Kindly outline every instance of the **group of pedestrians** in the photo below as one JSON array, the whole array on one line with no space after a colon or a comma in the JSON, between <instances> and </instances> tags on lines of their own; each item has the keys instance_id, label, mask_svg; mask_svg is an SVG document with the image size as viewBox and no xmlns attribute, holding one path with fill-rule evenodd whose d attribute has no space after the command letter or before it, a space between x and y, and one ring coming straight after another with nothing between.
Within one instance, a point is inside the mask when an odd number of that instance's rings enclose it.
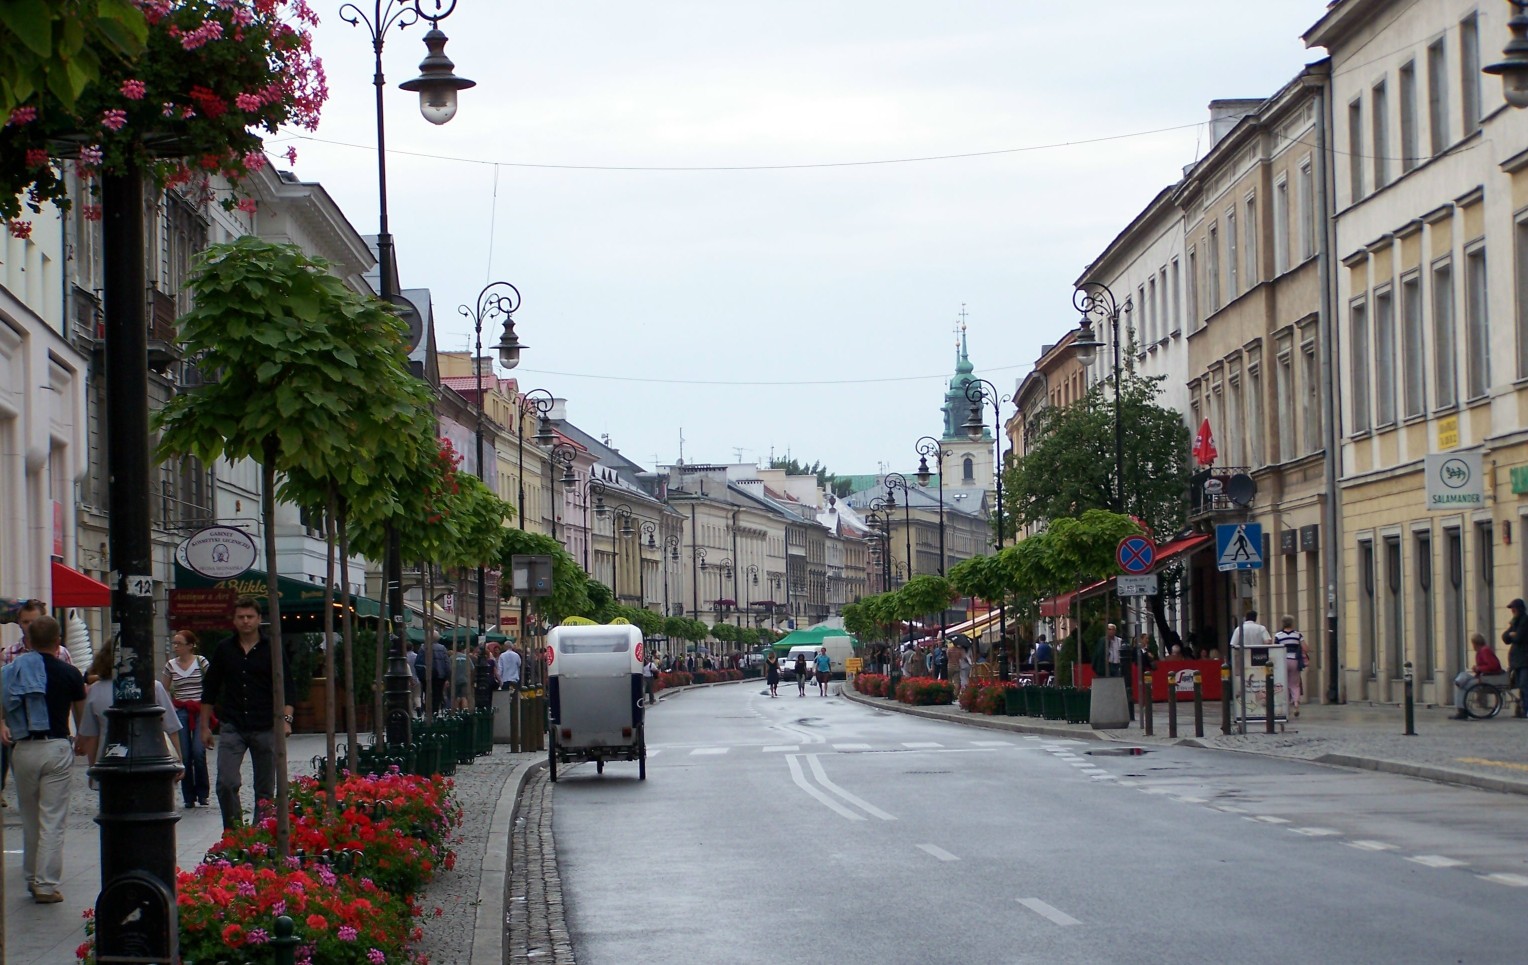
<instances>
[{"instance_id":1,"label":"group of pedestrians","mask_svg":"<svg viewBox=\"0 0 1528 965\"><path fill-rule=\"evenodd\" d=\"M804 652L797 652L791 669L798 685L798 696L805 697L807 684L810 678L815 680L819 696L829 697L829 684L831 680L831 659L824 646L809 660ZM778 689L782 672L780 656L772 649L765 656L765 675L769 697L779 697Z\"/></svg>"}]
</instances>

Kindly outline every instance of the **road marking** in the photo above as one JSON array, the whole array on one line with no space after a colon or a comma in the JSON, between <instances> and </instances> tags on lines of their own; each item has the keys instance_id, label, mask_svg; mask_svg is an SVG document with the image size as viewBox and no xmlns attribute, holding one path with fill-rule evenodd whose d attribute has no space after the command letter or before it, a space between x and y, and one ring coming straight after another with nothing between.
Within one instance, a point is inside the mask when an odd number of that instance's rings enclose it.
<instances>
[{"instance_id":1,"label":"road marking","mask_svg":"<svg viewBox=\"0 0 1528 965\"><path fill-rule=\"evenodd\" d=\"M1406 859L1431 868L1443 868L1463 866L1467 862L1439 855L1418 855L1409 857Z\"/></svg>"},{"instance_id":2,"label":"road marking","mask_svg":"<svg viewBox=\"0 0 1528 965\"><path fill-rule=\"evenodd\" d=\"M951 853L943 849L931 844L918 844L916 847L941 861L956 861L960 859Z\"/></svg>"},{"instance_id":3,"label":"road marking","mask_svg":"<svg viewBox=\"0 0 1528 965\"><path fill-rule=\"evenodd\" d=\"M903 742L902 747L909 749L938 749L943 747L943 744L935 742Z\"/></svg>"},{"instance_id":4,"label":"road marking","mask_svg":"<svg viewBox=\"0 0 1528 965\"><path fill-rule=\"evenodd\" d=\"M842 744L834 744L833 749L839 751L866 751L871 749L871 745L864 743L846 743Z\"/></svg>"},{"instance_id":5,"label":"road marking","mask_svg":"<svg viewBox=\"0 0 1528 965\"><path fill-rule=\"evenodd\" d=\"M972 745L983 747L1005 747L1012 746L1010 742L1006 741L992 741L984 740L982 741L972 741Z\"/></svg>"},{"instance_id":6,"label":"road marking","mask_svg":"<svg viewBox=\"0 0 1528 965\"><path fill-rule=\"evenodd\" d=\"M865 820L864 816L849 810L830 798L820 790L808 782L801 768L797 755L787 755L786 759L790 770L793 782L810 796L842 817L852 821L861 821Z\"/></svg>"},{"instance_id":7,"label":"road marking","mask_svg":"<svg viewBox=\"0 0 1528 965\"><path fill-rule=\"evenodd\" d=\"M1207 799L1191 796L1174 796L1173 800L1179 803L1198 804L1202 804L1207 803Z\"/></svg>"},{"instance_id":8,"label":"road marking","mask_svg":"<svg viewBox=\"0 0 1528 965\"><path fill-rule=\"evenodd\" d=\"M1270 824L1279 825L1288 824L1292 822L1284 818L1273 816L1255 816L1254 820Z\"/></svg>"},{"instance_id":9,"label":"road marking","mask_svg":"<svg viewBox=\"0 0 1528 965\"><path fill-rule=\"evenodd\" d=\"M1528 876L1509 873L1496 873L1478 876L1484 880L1514 887L1528 887Z\"/></svg>"},{"instance_id":10,"label":"road marking","mask_svg":"<svg viewBox=\"0 0 1528 965\"><path fill-rule=\"evenodd\" d=\"M1138 787L1138 782L1134 780L1121 779L1118 784L1123 787Z\"/></svg>"},{"instance_id":11,"label":"road marking","mask_svg":"<svg viewBox=\"0 0 1528 965\"><path fill-rule=\"evenodd\" d=\"M1021 735L1021 739L1029 741L1034 741L1038 742L1044 739L1040 735Z\"/></svg>"},{"instance_id":12,"label":"road marking","mask_svg":"<svg viewBox=\"0 0 1528 965\"><path fill-rule=\"evenodd\" d=\"M777 752L797 752L800 745L772 745L770 746L765 746L761 749L766 753Z\"/></svg>"},{"instance_id":13,"label":"road marking","mask_svg":"<svg viewBox=\"0 0 1528 965\"><path fill-rule=\"evenodd\" d=\"M806 759L810 765L813 775L822 786L845 801L863 810L872 816L886 821L897 820L894 816L874 806L837 786L826 775L817 755L807 755Z\"/></svg>"},{"instance_id":14,"label":"road marking","mask_svg":"<svg viewBox=\"0 0 1528 965\"><path fill-rule=\"evenodd\" d=\"M1385 842L1370 840L1343 841L1345 845L1358 849L1377 852L1395 850L1396 846Z\"/></svg>"},{"instance_id":15,"label":"road marking","mask_svg":"<svg viewBox=\"0 0 1528 965\"><path fill-rule=\"evenodd\" d=\"M691 750L690 756L720 755L727 754L731 747L704 747Z\"/></svg>"},{"instance_id":16,"label":"road marking","mask_svg":"<svg viewBox=\"0 0 1528 965\"><path fill-rule=\"evenodd\" d=\"M1302 827L1298 828L1290 828L1289 830L1303 835L1315 837L1332 836L1340 835L1342 832L1335 829L1316 827Z\"/></svg>"},{"instance_id":17,"label":"road marking","mask_svg":"<svg viewBox=\"0 0 1528 965\"><path fill-rule=\"evenodd\" d=\"M1093 768L1094 766L1090 762L1078 760L1068 761L1071 766L1078 768Z\"/></svg>"},{"instance_id":18,"label":"road marking","mask_svg":"<svg viewBox=\"0 0 1528 965\"><path fill-rule=\"evenodd\" d=\"M1115 779L1114 775L1105 773L1090 774L1091 780L1113 780Z\"/></svg>"},{"instance_id":19,"label":"road marking","mask_svg":"<svg viewBox=\"0 0 1528 965\"><path fill-rule=\"evenodd\" d=\"M1068 915L1045 902L1037 898L1018 899L1018 903L1058 925L1067 926L1080 924L1080 921Z\"/></svg>"},{"instance_id":20,"label":"road marking","mask_svg":"<svg viewBox=\"0 0 1528 965\"><path fill-rule=\"evenodd\" d=\"M1245 809L1236 806L1223 804L1221 805L1213 805L1214 808L1225 813L1238 814L1244 814L1246 813Z\"/></svg>"},{"instance_id":21,"label":"road marking","mask_svg":"<svg viewBox=\"0 0 1528 965\"><path fill-rule=\"evenodd\" d=\"M1528 764L1495 760L1486 758L1470 757L1463 757L1455 760L1461 763L1476 764L1523 771L1528 771Z\"/></svg>"},{"instance_id":22,"label":"road marking","mask_svg":"<svg viewBox=\"0 0 1528 965\"><path fill-rule=\"evenodd\" d=\"M1157 795L1164 794L1172 794L1172 788L1162 787L1142 787L1141 789L1144 793Z\"/></svg>"}]
</instances>

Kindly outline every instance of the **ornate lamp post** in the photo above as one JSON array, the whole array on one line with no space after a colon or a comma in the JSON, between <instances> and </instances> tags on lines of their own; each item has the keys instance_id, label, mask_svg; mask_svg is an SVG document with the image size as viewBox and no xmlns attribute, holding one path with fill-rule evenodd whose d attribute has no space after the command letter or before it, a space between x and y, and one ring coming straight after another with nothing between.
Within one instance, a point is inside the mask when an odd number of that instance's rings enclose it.
<instances>
[{"instance_id":1,"label":"ornate lamp post","mask_svg":"<svg viewBox=\"0 0 1528 965\"><path fill-rule=\"evenodd\" d=\"M657 549L656 538L657 523L643 518L639 528L640 538L638 542L637 563L639 582L639 606L646 610L645 587L645 575L644 562L642 554L644 547L648 549Z\"/></svg>"},{"instance_id":2,"label":"ornate lamp post","mask_svg":"<svg viewBox=\"0 0 1528 965\"><path fill-rule=\"evenodd\" d=\"M681 541L679 535L672 535L665 536L664 545L667 553L663 556L664 563L663 576L664 608L663 613L666 618L672 615L669 594L669 568L670 562L677 566L679 558L679 546Z\"/></svg>"},{"instance_id":3,"label":"ornate lamp post","mask_svg":"<svg viewBox=\"0 0 1528 965\"><path fill-rule=\"evenodd\" d=\"M573 469L573 464L577 456L577 450L567 443L557 442L552 445L548 453L550 463L563 467L559 479L565 493L573 488L579 483ZM554 506L551 523L552 535L554 541L558 539L557 523L558 515Z\"/></svg>"},{"instance_id":4,"label":"ornate lamp post","mask_svg":"<svg viewBox=\"0 0 1528 965\"><path fill-rule=\"evenodd\" d=\"M716 601L717 622L721 622L724 611L722 601L724 597L724 588L725 582L732 578L734 562L730 557L725 557L716 564L718 568L718 594Z\"/></svg>"},{"instance_id":5,"label":"ornate lamp post","mask_svg":"<svg viewBox=\"0 0 1528 965\"><path fill-rule=\"evenodd\" d=\"M617 535L623 539L631 539L637 532L632 523L633 517L633 511L629 505L622 503L612 508L613 516L620 520L620 527ZM619 600L618 573L619 544L615 542L613 546L612 563L612 589Z\"/></svg>"},{"instance_id":6,"label":"ornate lamp post","mask_svg":"<svg viewBox=\"0 0 1528 965\"><path fill-rule=\"evenodd\" d=\"M1107 321L1110 326L1113 358L1115 457L1115 485L1112 489L1115 513L1125 513L1123 438L1121 399L1120 316L1122 311L1128 315L1131 310L1131 301L1128 297L1122 305L1116 301L1112 291L1102 283L1085 283L1074 291L1074 305L1081 313L1078 335L1072 346L1078 360L1084 366L1090 365L1102 344L1097 337L1095 324Z\"/></svg>"},{"instance_id":7,"label":"ornate lamp post","mask_svg":"<svg viewBox=\"0 0 1528 965\"><path fill-rule=\"evenodd\" d=\"M547 418L555 403L554 397L544 389L532 389L521 394L516 420L518 493L517 513L521 530L525 529L525 494L523 456L524 450L523 414L526 409L535 410L538 418L538 430L532 441L543 447L553 444L557 438Z\"/></svg>"},{"instance_id":8,"label":"ornate lamp post","mask_svg":"<svg viewBox=\"0 0 1528 965\"><path fill-rule=\"evenodd\" d=\"M514 336L512 314L520 306L520 294L515 286L506 282L494 282L485 287L478 296L475 308L464 305L459 306L459 312L473 323L475 344L473 364L476 376L477 414L475 437L477 472L478 478L488 484L484 453L485 398L483 384L482 345L482 330L485 323L500 317L504 318L504 335L500 345L501 363L511 369L518 365L520 352L524 348ZM480 564L477 568L477 611L479 634L487 633L486 612L486 567ZM511 339L513 344L507 353L504 347Z\"/></svg>"},{"instance_id":9,"label":"ornate lamp post","mask_svg":"<svg viewBox=\"0 0 1528 965\"><path fill-rule=\"evenodd\" d=\"M889 547L890 521L889 513L897 507L895 493L899 488L903 493L904 527L906 574L909 578L914 572L911 545L910 504L909 485L905 476L898 472L889 472L884 475L883 480L886 487L885 504L888 514L887 522L888 528L888 549Z\"/></svg>"},{"instance_id":10,"label":"ornate lamp post","mask_svg":"<svg viewBox=\"0 0 1528 965\"><path fill-rule=\"evenodd\" d=\"M997 506L996 513L996 541L999 552L1004 548L1003 482L1002 429L999 394L992 382L982 379L973 379L965 385L965 395L971 403L970 414L963 427L972 441L980 440L985 424L981 406L984 401L992 401L994 415L995 477ZM1009 680L1009 659L1006 632L1006 601L999 601L1000 636L999 653L999 675L1001 680Z\"/></svg>"},{"instance_id":11,"label":"ornate lamp post","mask_svg":"<svg viewBox=\"0 0 1528 965\"><path fill-rule=\"evenodd\" d=\"M583 566L586 573L590 573L590 546L593 534L590 516L590 499L593 498L593 514L596 519L604 519L610 511L604 504L604 497L608 490L604 483L590 476L582 485L584 517L585 541L583 556Z\"/></svg>"},{"instance_id":12,"label":"ornate lamp post","mask_svg":"<svg viewBox=\"0 0 1528 965\"><path fill-rule=\"evenodd\" d=\"M393 239L389 227L386 170L383 52L386 35L392 27L404 28L424 18L432 25L424 38L427 49L420 76L401 85L404 89L419 92L421 112L432 124L444 124L455 115L458 91L474 86L474 82L454 76L451 62L444 54L445 37L437 23L454 12L457 0L435 0L432 13L425 13L421 0L375 0L370 17L356 3L346 3L339 9L339 17L353 26L365 25L374 49L374 71L379 207L377 246L380 299L391 305L400 298L395 271ZM410 675L405 656L405 628L403 620L402 557L400 537L395 526L389 526L386 533L385 570L388 609L393 625L393 639L385 677L386 719L385 737L388 744L408 744L411 738Z\"/></svg>"},{"instance_id":13,"label":"ornate lamp post","mask_svg":"<svg viewBox=\"0 0 1528 965\"><path fill-rule=\"evenodd\" d=\"M938 521L939 553L938 574L945 576L946 565L944 504L943 495L943 460L946 454L939 441L930 436L923 436L917 442L914 446L920 457L918 470L916 476L919 486L926 487L930 474L927 459L931 455L936 458L938 473Z\"/></svg>"},{"instance_id":14,"label":"ornate lamp post","mask_svg":"<svg viewBox=\"0 0 1528 965\"><path fill-rule=\"evenodd\" d=\"M749 578L743 581L745 596L745 610L749 613L750 623L753 623L751 611L751 602L752 588L759 586L759 569L757 564L749 563L743 569Z\"/></svg>"},{"instance_id":15,"label":"ornate lamp post","mask_svg":"<svg viewBox=\"0 0 1528 965\"><path fill-rule=\"evenodd\" d=\"M700 573L704 573L707 567L706 556L706 548L692 545L692 612L695 619L699 619L699 601L698 597L700 578L696 571L697 565Z\"/></svg>"}]
</instances>

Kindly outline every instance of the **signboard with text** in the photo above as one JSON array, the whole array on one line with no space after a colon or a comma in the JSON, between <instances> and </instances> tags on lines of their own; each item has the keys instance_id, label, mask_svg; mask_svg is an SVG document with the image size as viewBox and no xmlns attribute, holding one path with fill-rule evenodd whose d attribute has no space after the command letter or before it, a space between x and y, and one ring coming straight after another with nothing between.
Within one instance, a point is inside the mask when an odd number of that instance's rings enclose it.
<instances>
[{"instance_id":1,"label":"signboard with text","mask_svg":"<svg viewBox=\"0 0 1528 965\"><path fill-rule=\"evenodd\" d=\"M1478 451L1428 454L1424 460L1426 503L1428 511L1440 511L1481 508L1485 503L1482 453Z\"/></svg>"}]
</instances>

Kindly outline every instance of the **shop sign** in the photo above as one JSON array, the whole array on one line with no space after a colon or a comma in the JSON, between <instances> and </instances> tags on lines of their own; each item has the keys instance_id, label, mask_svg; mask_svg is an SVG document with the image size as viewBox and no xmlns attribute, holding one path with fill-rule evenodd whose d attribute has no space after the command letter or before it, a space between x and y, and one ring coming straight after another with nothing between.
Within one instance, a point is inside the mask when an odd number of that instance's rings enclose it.
<instances>
[{"instance_id":1,"label":"shop sign","mask_svg":"<svg viewBox=\"0 0 1528 965\"><path fill-rule=\"evenodd\" d=\"M1457 448L1459 444L1459 418L1457 414L1437 420L1438 446L1439 450L1451 450Z\"/></svg>"},{"instance_id":2,"label":"shop sign","mask_svg":"<svg viewBox=\"0 0 1528 965\"><path fill-rule=\"evenodd\" d=\"M1511 492L1516 495L1528 494L1528 465L1510 468Z\"/></svg>"},{"instance_id":3,"label":"shop sign","mask_svg":"<svg viewBox=\"0 0 1528 965\"><path fill-rule=\"evenodd\" d=\"M1427 509L1435 511L1464 509L1484 507L1484 486L1482 453L1470 452L1427 454L1424 463Z\"/></svg>"}]
</instances>

